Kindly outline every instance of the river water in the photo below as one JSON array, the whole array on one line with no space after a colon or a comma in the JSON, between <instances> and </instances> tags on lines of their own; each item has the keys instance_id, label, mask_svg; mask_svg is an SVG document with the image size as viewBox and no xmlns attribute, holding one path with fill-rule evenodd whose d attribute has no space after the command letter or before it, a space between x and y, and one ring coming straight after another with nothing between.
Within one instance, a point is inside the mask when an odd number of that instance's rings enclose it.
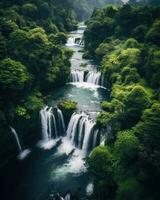
<instances>
[{"instance_id":1,"label":"river water","mask_svg":"<svg viewBox=\"0 0 160 200\"><path fill-rule=\"evenodd\" d=\"M39 144L32 148L32 152L23 160L15 160L12 164L12 166L8 165L4 170L1 182L2 199L9 200L7 199L20 200L43 200L48 199L48 195L54 192L58 192L62 197L68 191L77 192L82 196L86 196L86 188L90 185L91 181L90 177L85 166L84 159L86 155L83 150L78 148L79 144L77 146L73 145L75 136L76 133L67 133L72 136L71 140L67 137L60 137L52 140L52 145L47 148L49 146L42 145L41 149ZM74 53L71 59L71 77L70 82L63 87L53 92L49 100L49 105L56 105L60 100L65 99L76 101L78 104L78 109L77 113L80 115L83 113L80 119L84 117L83 121L79 122L82 124L87 123L88 130L93 124L98 112L101 112L100 102L104 100L107 92L103 86L103 80L101 75L98 71L98 68L94 62L90 60L86 60L82 58L83 42L82 38L85 27L83 24L80 24L78 30L70 33L66 48L73 49ZM84 136L84 143L85 143L90 139ZM84 145L85 150L85 144Z\"/></svg>"}]
</instances>

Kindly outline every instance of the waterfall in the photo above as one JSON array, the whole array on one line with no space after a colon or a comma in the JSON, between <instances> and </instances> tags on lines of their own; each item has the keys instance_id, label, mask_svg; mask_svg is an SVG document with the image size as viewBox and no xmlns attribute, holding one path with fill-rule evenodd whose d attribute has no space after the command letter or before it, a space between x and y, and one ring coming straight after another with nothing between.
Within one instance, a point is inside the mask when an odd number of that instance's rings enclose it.
<instances>
[{"instance_id":1,"label":"waterfall","mask_svg":"<svg viewBox=\"0 0 160 200\"><path fill-rule=\"evenodd\" d=\"M72 82L83 82L84 80L84 71L74 70L76 71L71 71L71 74Z\"/></svg>"},{"instance_id":2,"label":"waterfall","mask_svg":"<svg viewBox=\"0 0 160 200\"><path fill-rule=\"evenodd\" d=\"M78 34L80 35L76 37L72 35L68 38L66 45L66 46L70 47L74 46L78 46L83 47L84 45L84 40L82 38L82 33L84 32Z\"/></svg>"},{"instance_id":3,"label":"waterfall","mask_svg":"<svg viewBox=\"0 0 160 200\"><path fill-rule=\"evenodd\" d=\"M79 127L79 131L78 144L78 148L81 149L82 148L84 133L84 131L86 119L85 118L81 118L83 119L80 121Z\"/></svg>"},{"instance_id":4,"label":"waterfall","mask_svg":"<svg viewBox=\"0 0 160 200\"><path fill-rule=\"evenodd\" d=\"M96 145L97 147L98 136L99 130L96 130L93 138L93 149Z\"/></svg>"},{"instance_id":5,"label":"waterfall","mask_svg":"<svg viewBox=\"0 0 160 200\"><path fill-rule=\"evenodd\" d=\"M91 149L97 145L97 141L95 141L97 138L98 130L94 130L95 123L91 120L89 118L87 114L83 112L81 113L74 113L71 117L67 130L67 136L71 141L74 146L82 150L82 152L86 155Z\"/></svg>"},{"instance_id":6,"label":"waterfall","mask_svg":"<svg viewBox=\"0 0 160 200\"><path fill-rule=\"evenodd\" d=\"M74 82L85 82L90 83L96 85L103 85L102 82L102 81L101 78L102 80L101 74L100 72L96 72L92 71L88 72L85 76L85 71L76 70L72 70L71 73L71 81Z\"/></svg>"},{"instance_id":7,"label":"waterfall","mask_svg":"<svg viewBox=\"0 0 160 200\"><path fill-rule=\"evenodd\" d=\"M25 150L22 149L18 135L16 131L13 127L10 126L11 131L13 134L16 140L17 145L20 152L18 156L17 155L18 159L22 160L26 157L31 153L31 150L29 149L23 149Z\"/></svg>"},{"instance_id":8,"label":"waterfall","mask_svg":"<svg viewBox=\"0 0 160 200\"><path fill-rule=\"evenodd\" d=\"M57 127L55 117L53 113L52 116L52 121L54 128L55 138L59 137L58 136Z\"/></svg>"},{"instance_id":9,"label":"waterfall","mask_svg":"<svg viewBox=\"0 0 160 200\"><path fill-rule=\"evenodd\" d=\"M66 45L67 46L75 46L75 37L71 36L72 37L69 37L67 42Z\"/></svg>"},{"instance_id":10,"label":"waterfall","mask_svg":"<svg viewBox=\"0 0 160 200\"><path fill-rule=\"evenodd\" d=\"M50 111L52 111L52 107L48 108L48 106L45 107L45 108L40 111L41 126L42 128L42 138L44 141L48 141L52 139L52 137L56 137L55 138L58 136L57 133L57 129L55 117L53 113ZM53 133L53 129L54 131L54 136Z\"/></svg>"},{"instance_id":11,"label":"waterfall","mask_svg":"<svg viewBox=\"0 0 160 200\"><path fill-rule=\"evenodd\" d=\"M22 148L20 143L18 135L16 131L13 127L10 127L12 133L13 133L17 143L18 148L21 154L22 151Z\"/></svg>"},{"instance_id":12,"label":"waterfall","mask_svg":"<svg viewBox=\"0 0 160 200\"><path fill-rule=\"evenodd\" d=\"M86 156L87 152L88 154L90 142L91 133L94 133L92 131L95 124L95 123L90 120L87 118L85 125L84 137L83 141L82 150Z\"/></svg>"},{"instance_id":13,"label":"waterfall","mask_svg":"<svg viewBox=\"0 0 160 200\"><path fill-rule=\"evenodd\" d=\"M73 114L71 117L67 130L67 135L69 138L70 140L71 138L72 142L75 136L77 125L79 121L80 117L81 119L82 114L74 113Z\"/></svg>"},{"instance_id":14,"label":"waterfall","mask_svg":"<svg viewBox=\"0 0 160 200\"><path fill-rule=\"evenodd\" d=\"M94 190L94 186L92 182L88 184L86 188L86 192L87 196L91 196L92 195Z\"/></svg>"},{"instance_id":15,"label":"waterfall","mask_svg":"<svg viewBox=\"0 0 160 200\"><path fill-rule=\"evenodd\" d=\"M64 119L62 111L58 108L57 109L57 113L59 126L59 130L62 130L63 132L64 135L66 131L66 129Z\"/></svg>"},{"instance_id":16,"label":"waterfall","mask_svg":"<svg viewBox=\"0 0 160 200\"><path fill-rule=\"evenodd\" d=\"M84 40L81 38L75 38L75 44L76 44L81 47L85 46L84 45Z\"/></svg>"},{"instance_id":17,"label":"waterfall","mask_svg":"<svg viewBox=\"0 0 160 200\"><path fill-rule=\"evenodd\" d=\"M67 193L64 198L64 200L71 200L71 194L69 193Z\"/></svg>"},{"instance_id":18,"label":"waterfall","mask_svg":"<svg viewBox=\"0 0 160 200\"><path fill-rule=\"evenodd\" d=\"M51 115L50 111L52 110L48 110L47 111L48 107L47 105L45 108L40 111L40 115L42 130L42 139L47 141L47 139L48 141L50 137L51 139L51 129L50 131L51 127Z\"/></svg>"},{"instance_id":19,"label":"waterfall","mask_svg":"<svg viewBox=\"0 0 160 200\"><path fill-rule=\"evenodd\" d=\"M91 71L90 73L89 71L86 77L86 82L91 83L97 85L101 84L100 83L101 73L99 72L95 72Z\"/></svg>"},{"instance_id":20,"label":"waterfall","mask_svg":"<svg viewBox=\"0 0 160 200\"><path fill-rule=\"evenodd\" d=\"M47 105L44 109L40 110L41 130L42 128L42 140L47 142L48 141L54 138L58 138L60 136L64 135L66 131L65 123L62 111L58 108L56 110L56 118L52 111L52 107L49 108Z\"/></svg>"}]
</instances>

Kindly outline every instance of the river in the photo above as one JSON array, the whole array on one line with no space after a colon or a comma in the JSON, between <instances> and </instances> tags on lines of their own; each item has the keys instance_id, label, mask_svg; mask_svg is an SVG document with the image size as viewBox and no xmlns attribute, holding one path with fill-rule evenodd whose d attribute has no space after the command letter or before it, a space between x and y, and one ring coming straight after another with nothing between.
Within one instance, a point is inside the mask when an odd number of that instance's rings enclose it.
<instances>
[{"instance_id":1,"label":"river","mask_svg":"<svg viewBox=\"0 0 160 200\"><path fill-rule=\"evenodd\" d=\"M41 120L43 132L42 136L42 140L31 149L31 153L24 160L15 160L12 164L12 166L8 165L5 169L1 181L1 190L3 190L3 198L6 200L10 199L19 200L47 200L50 193L57 192L63 197L67 191L77 192L82 196L86 196L86 188L91 182L91 178L87 171L84 160L88 152L88 146L92 145L93 147L100 143L100 134L98 137L98 130L94 130L94 136L91 138L91 132L93 131L94 123L97 113L101 111L100 102L104 100L107 92L103 86L103 80L96 64L91 60L86 60L82 58L83 42L82 38L85 27L83 24L80 24L78 30L70 33L68 41L65 48L73 49L74 53L71 59L71 80L63 87L53 92L48 101L49 106L41 110ZM70 124L66 127L62 127L67 133L62 136L59 132L58 127L55 132L56 136L52 138L52 130L51 125L53 118L50 107L52 105L56 105L61 99L66 99L78 102L78 111L71 117ZM59 114L60 120L63 120L60 112ZM77 130L77 126L82 131ZM82 130L85 126L85 131ZM79 131L78 135L77 137L77 131Z\"/></svg>"}]
</instances>

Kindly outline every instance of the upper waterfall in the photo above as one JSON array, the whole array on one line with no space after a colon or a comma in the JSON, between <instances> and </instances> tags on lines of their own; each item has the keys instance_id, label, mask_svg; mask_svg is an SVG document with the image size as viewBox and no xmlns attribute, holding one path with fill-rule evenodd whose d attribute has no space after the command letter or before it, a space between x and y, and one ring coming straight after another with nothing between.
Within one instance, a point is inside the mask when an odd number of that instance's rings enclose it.
<instances>
[{"instance_id":1,"label":"upper waterfall","mask_svg":"<svg viewBox=\"0 0 160 200\"><path fill-rule=\"evenodd\" d=\"M74 82L85 82L90 83L96 85L102 85L101 76L102 78L101 73L102 72L96 71L90 71L85 73L85 71L81 70L72 70L71 73L71 81Z\"/></svg>"}]
</instances>

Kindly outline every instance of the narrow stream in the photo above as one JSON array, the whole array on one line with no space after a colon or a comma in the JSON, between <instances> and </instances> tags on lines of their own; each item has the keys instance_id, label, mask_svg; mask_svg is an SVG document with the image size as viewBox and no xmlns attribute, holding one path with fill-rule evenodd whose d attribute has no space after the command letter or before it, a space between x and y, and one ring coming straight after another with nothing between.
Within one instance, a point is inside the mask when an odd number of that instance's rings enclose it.
<instances>
[{"instance_id":1,"label":"narrow stream","mask_svg":"<svg viewBox=\"0 0 160 200\"><path fill-rule=\"evenodd\" d=\"M101 111L100 102L104 100L107 92L103 86L103 79L100 72L98 71L98 67L90 60L86 60L82 58L83 42L82 38L85 27L83 24L80 24L78 30L70 33L66 48L73 49L74 53L71 59L71 73L70 82L58 90L53 92L47 106L40 111L41 127L42 137L41 139L26 159L22 160L16 160L12 165L5 168L1 182L1 188L3 191L4 199L27 200L43 200L48 199L48 194L55 192L57 192L63 197L68 191L77 192L82 196L86 196L86 189L90 185L91 179L84 164L84 159L93 148L100 143L100 135L97 129L94 128L97 113ZM65 120L61 111L57 109L57 113L55 117L53 114L51 105L56 105L61 99L66 99L76 101L78 104L78 111L72 115L69 123L66 128Z\"/></svg>"}]
</instances>

